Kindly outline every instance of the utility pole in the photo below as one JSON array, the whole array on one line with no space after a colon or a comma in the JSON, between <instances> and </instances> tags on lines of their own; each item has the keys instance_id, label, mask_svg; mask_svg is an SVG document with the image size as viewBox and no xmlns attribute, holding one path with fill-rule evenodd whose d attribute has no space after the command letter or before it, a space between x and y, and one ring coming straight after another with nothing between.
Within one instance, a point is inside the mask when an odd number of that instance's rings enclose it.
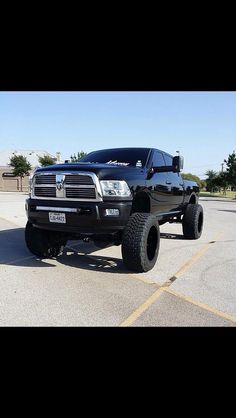
<instances>
[{"instance_id":1,"label":"utility pole","mask_svg":"<svg viewBox=\"0 0 236 418\"><path fill-rule=\"evenodd\" d=\"M221 170L223 173L223 169L224 163L221 163L222 168Z\"/></svg>"}]
</instances>

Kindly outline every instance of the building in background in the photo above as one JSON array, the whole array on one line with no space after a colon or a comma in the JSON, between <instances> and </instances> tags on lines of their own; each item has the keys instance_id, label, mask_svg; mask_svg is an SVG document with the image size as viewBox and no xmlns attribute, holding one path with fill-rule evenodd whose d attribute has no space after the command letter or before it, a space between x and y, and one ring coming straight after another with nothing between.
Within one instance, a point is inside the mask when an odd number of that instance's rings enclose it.
<instances>
[{"instance_id":1,"label":"building in background","mask_svg":"<svg viewBox=\"0 0 236 418\"><path fill-rule=\"evenodd\" d=\"M30 150L13 149L7 150L0 151L0 191L20 191L20 177L13 177L13 169L9 166L10 158L14 155L22 155L27 158L27 161L31 164L32 168L32 173L37 167L41 166L39 164L38 158L47 155L54 158L56 164L61 162L61 156L60 152L57 152L55 157L46 151L42 150ZM29 176L23 177L23 191L28 191Z\"/></svg>"}]
</instances>

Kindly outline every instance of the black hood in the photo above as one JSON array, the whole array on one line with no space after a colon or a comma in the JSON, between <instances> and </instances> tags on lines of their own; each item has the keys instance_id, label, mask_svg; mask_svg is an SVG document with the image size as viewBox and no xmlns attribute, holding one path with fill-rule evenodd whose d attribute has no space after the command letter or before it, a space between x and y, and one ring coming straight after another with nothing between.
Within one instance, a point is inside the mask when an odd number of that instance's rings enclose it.
<instances>
[{"instance_id":1,"label":"black hood","mask_svg":"<svg viewBox=\"0 0 236 418\"><path fill-rule=\"evenodd\" d=\"M57 164L39 168L35 172L49 172L57 171L68 172L79 171L84 172L88 171L92 172L96 174L100 180L123 180L132 178L140 175L143 176L144 170L143 168L135 167L131 167L112 164L90 163L79 163L75 163Z\"/></svg>"}]
</instances>

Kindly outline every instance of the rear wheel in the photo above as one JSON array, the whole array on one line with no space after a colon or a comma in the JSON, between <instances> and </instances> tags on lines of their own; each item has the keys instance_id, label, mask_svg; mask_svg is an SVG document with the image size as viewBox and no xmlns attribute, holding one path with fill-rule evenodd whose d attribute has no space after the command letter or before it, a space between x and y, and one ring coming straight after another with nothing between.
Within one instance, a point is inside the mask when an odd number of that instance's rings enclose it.
<instances>
[{"instance_id":1,"label":"rear wheel","mask_svg":"<svg viewBox=\"0 0 236 418\"><path fill-rule=\"evenodd\" d=\"M28 248L32 253L38 257L42 258L46 258L55 257L62 253L63 248L66 244L67 240L65 239L64 235L59 232L49 231L41 229L36 228L29 222L27 222L25 230L25 238L26 244Z\"/></svg>"},{"instance_id":2,"label":"rear wheel","mask_svg":"<svg viewBox=\"0 0 236 418\"><path fill-rule=\"evenodd\" d=\"M159 225L155 217L147 213L135 213L131 215L123 234L122 245L122 255L124 264L129 269L138 272L147 272L153 268L157 259L159 250L160 236Z\"/></svg>"},{"instance_id":3,"label":"rear wheel","mask_svg":"<svg viewBox=\"0 0 236 418\"><path fill-rule=\"evenodd\" d=\"M185 212L182 223L183 230L183 234L186 239L199 239L202 233L204 216L203 213L203 209L201 205L197 204L188 204L188 205Z\"/></svg>"}]
</instances>

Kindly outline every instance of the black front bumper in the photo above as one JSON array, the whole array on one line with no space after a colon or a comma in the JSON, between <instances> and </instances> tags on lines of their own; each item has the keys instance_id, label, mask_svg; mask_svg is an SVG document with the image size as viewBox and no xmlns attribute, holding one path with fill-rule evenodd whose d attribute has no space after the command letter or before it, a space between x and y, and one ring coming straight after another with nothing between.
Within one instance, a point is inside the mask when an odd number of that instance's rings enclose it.
<instances>
[{"instance_id":1,"label":"black front bumper","mask_svg":"<svg viewBox=\"0 0 236 418\"><path fill-rule=\"evenodd\" d=\"M111 234L123 230L127 224L131 211L132 201L110 202L90 202L64 201L33 199L30 198L26 200L26 210L29 221L35 226L42 229L58 231L77 234ZM59 212L56 210L37 210L37 206L54 208L73 208L77 209L77 213L65 212L66 222L65 224L53 223L49 222L49 212ZM119 216L105 216L105 209L119 209ZM59 211L63 213L63 209Z\"/></svg>"}]
</instances>

